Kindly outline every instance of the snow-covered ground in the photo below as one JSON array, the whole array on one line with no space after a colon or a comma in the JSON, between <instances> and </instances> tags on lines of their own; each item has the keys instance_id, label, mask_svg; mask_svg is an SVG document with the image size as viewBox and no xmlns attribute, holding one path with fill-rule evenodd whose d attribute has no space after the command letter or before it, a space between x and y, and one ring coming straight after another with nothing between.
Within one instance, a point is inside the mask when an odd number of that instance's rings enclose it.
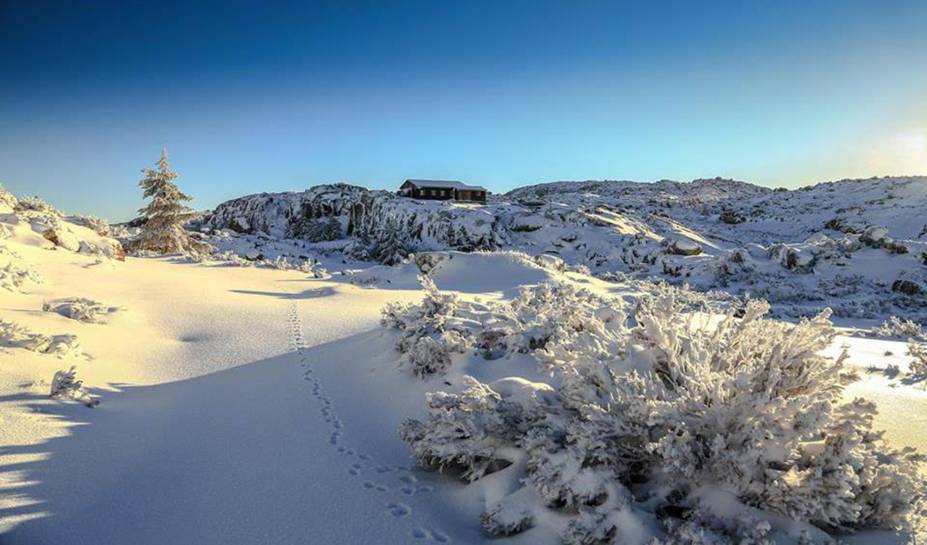
<instances>
[{"instance_id":1,"label":"snow-covered ground","mask_svg":"<svg viewBox=\"0 0 927 545\"><path fill-rule=\"evenodd\" d=\"M224 234L212 236L253 251L256 247L297 260L301 248L328 272L234 266L228 260L125 257L106 249L113 239L69 217L49 220L49 214L0 209L0 229L9 236L0 242L0 266L7 269L0 295L0 318L7 324L0 348L0 543L147 544L494 542L480 527L479 516L508 493L505 470L471 484L418 468L397 431L407 418L425 419L427 392L461 390L467 374L487 383L507 378L544 382L546 375L528 353L515 353L496 359L459 354L450 372L420 380L396 348L397 332L380 326L381 310L391 302L418 302L424 296L417 277L425 269L438 287L479 308L516 298L520 288L554 282L633 302L653 287L642 279L603 280L562 262L511 252L421 254L407 263L388 267L305 246L305 241ZM848 344L848 366L860 375L843 394L873 399L881 410L875 421L893 447L914 446L927 453L927 391L923 378L909 373L910 359L904 339L868 338L848 328L827 351L833 357ZM99 404L92 409L72 401L48 397L54 373L72 366ZM557 543L566 519L553 514L533 529L506 539L510 543ZM850 539L870 545L905 538L864 532ZM48 240L48 223L56 223L57 243ZM641 229L630 219L615 229ZM717 243L707 238L699 242L703 249ZM842 325L873 325L845 320Z\"/></svg>"}]
</instances>

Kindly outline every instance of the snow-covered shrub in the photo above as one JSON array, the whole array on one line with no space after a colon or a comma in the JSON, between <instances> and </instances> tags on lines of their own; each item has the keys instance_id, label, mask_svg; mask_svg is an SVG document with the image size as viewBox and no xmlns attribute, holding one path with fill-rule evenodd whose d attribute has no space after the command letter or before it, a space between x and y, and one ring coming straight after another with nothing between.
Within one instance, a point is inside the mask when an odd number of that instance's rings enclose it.
<instances>
[{"instance_id":1,"label":"snow-covered shrub","mask_svg":"<svg viewBox=\"0 0 927 545\"><path fill-rule=\"evenodd\" d=\"M91 215L85 216L78 215L69 217L72 222L83 226L93 230L98 234L105 237L113 237L113 232L108 220Z\"/></svg>"},{"instance_id":2,"label":"snow-covered shrub","mask_svg":"<svg viewBox=\"0 0 927 545\"><path fill-rule=\"evenodd\" d=\"M927 377L927 346L916 342L913 340L909 340L907 348L908 348L908 354L912 359L910 366L910 373L917 376L923 376Z\"/></svg>"},{"instance_id":3,"label":"snow-covered shrub","mask_svg":"<svg viewBox=\"0 0 927 545\"><path fill-rule=\"evenodd\" d=\"M504 498L481 515L480 522L484 530L492 536L511 536L522 532L530 528L535 524L534 515L531 510L524 503L518 493Z\"/></svg>"},{"instance_id":4,"label":"snow-covered shrub","mask_svg":"<svg viewBox=\"0 0 927 545\"><path fill-rule=\"evenodd\" d=\"M241 267L254 267L254 261L247 259L236 253L229 251L218 253L219 254L214 254L212 258L223 263L228 266Z\"/></svg>"},{"instance_id":5,"label":"snow-covered shrub","mask_svg":"<svg viewBox=\"0 0 927 545\"><path fill-rule=\"evenodd\" d=\"M509 303L499 303L490 306L491 319L487 320L479 334L477 342L485 357L492 359L516 352L524 353L544 348L550 343L555 343L583 329L589 317L597 313L613 316L613 310L609 308L609 302L587 290L577 288L570 284L542 284L534 287L520 289L518 296Z\"/></svg>"},{"instance_id":6,"label":"snow-covered shrub","mask_svg":"<svg viewBox=\"0 0 927 545\"><path fill-rule=\"evenodd\" d=\"M35 212L46 215L60 217L62 216L61 212L47 202L37 196L26 196L18 199L18 201L14 209L17 212Z\"/></svg>"},{"instance_id":7,"label":"snow-covered shrub","mask_svg":"<svg viewBox=\"0 0 927 545\"><path fill-rule=\"evenodd\" d=\"M918 457L910 450L891 451L872 428L873 406L863 401L843 402L842 356L832 360L819 355L836 337L827 312L794 325L764 319L769 306L763 301L748 301L740 316L715 317L688 311L685 291L663 286L641 301L629 316L617 302L611 311L583 315L581 327L562 326L533 352L558 387L525 384L513 389L510 378L487 385L469 377L461 393L436 392L428 396L428 420L405 422L399 431L418 461L428 468L454 471L470 481L525 459L516 478L537 500L572 517L563 536L565 543L608 543L621 526L616 522L631 505L657 520L697 507L699 490L720 489L745 506L810 523L828 531L904 527L913 508L923 494L917 474ZM719 529L698 520L669 532L671 543L686 543L689 535L708 535L709 530L733 543L763 543L769 528L761 521L747 526L730 523ZM506 505L504 517L492 506L484 517L505 532L524 528L531 523L516 506Z\"/></svg>"},{"instance_id":8,"label":"snow-covered shrub","mask_svg":"<svg viewBox=\"0 0 927 545\"><path fill-rule=\"evenodd\" d=\"M89 323L104 323L104 317L119 310L118 307L107 306L103 304L89 299L78 297L61 299L43 303L43 311L50 312L54 312L71 319Z\"/></svg>"},{"instance_id":9,"label":"snow-covered shrub","mask_svg":"<svg viewBox=\"0 0 927 545\"><path fill-rule=\"evenodd\" d=\"M37 283L42 283L42 277L35 271L28 268L24 268L10 262L0 268L0 288L15 292L21 291L22 287L27 282Z\"/></svg>"},{"instance_id":10,"label":"snow-covered shrub","mask_svg":"<svg viewBox=\"0 0 927 545\"><path fill-rule=\"evenodd\" d=\"M68 371L60 370L55 373L52 379L50 391L50 397L57 399L67 399L77 401L91 408L99 405L100 401L96 397L92 396L89 390L83 386L82 381L77 379L76 369L73 365Z\"/></svg>"},{"instance_id":11,"label":"snow-covered shrub","mask_svg":"<svg viewBox=\"0 0 927 545\"><path fill-rule=\"evenodd\" d=\"M400 335L395 347L403 356L402 364L407 367L416 375L423 378L436 374L443 374L450 366L452 353L464 353L472 342L469 329L455 316L461 304L456 295L439 291L429 276L420 274L419 279L425 292L425 296L420 304L391 303L384 308L381 323L384 327L399 330Z\"/></svg>"},{"instance_id":12,"label":"snow-covered shrub","mask_svg":"<svg viewBox=\"0 0 927 545\"><path fill-rule=\"evenodd\" d=\"M55 355L61 359L69 354L79 355L81 351L80 345L75 335L58 335L50 336L32 332L18 323L0 320L0 346L23 349L40 353Z\"/></svg>"},{"instance_id":13,"label":"snow-covered shrub","mask_svg":"<svg viewBox=\"0 0 927 545\"><path fill-rule=\"evenodd\" d=\"M923 334L920 325L910 320L902 319L896 316L892 316L874 331L877 336L907 338L920 338Z\"/></svg>"},{"instance_id":14,"label":"snow-covered shrub","mask_svg":"<svg viewBox=\"0 0 927 545\"><path fill-rule=\"evenodd\" d=\"M745 515L723 518L701 509L697 509L688 513L684 519L664 518L664 529L669 536L664 540L656 539L650 545L776 545L776 541L769 535L772 528L769 522ZM810 544L810 537L806 542L799 541L800 545Z\"/></svg>"}]
</instances>

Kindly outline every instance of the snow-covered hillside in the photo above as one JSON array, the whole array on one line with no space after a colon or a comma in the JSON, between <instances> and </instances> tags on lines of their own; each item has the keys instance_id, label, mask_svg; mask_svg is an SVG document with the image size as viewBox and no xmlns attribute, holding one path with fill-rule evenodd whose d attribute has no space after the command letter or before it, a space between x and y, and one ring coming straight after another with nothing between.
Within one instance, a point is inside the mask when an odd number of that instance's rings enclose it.
<instances>
[{"instance_id":1,"label":"snow-covered hillside","mask_svg":"<svg viewBox=\"0 0 927 545\"><path fill-rule=\"evenodd\" d=\"M744 538L824 544L836 524L865 530L847 538L861 544L903 542L914 534L873 531L913 516L915 465L903 446L926 447L923 429L927 359L919 326L895 320L869 337L837 338L823 319L801 327L757 317L758 302L746 308L747 320L715 339L710 333L720 300L626 276L596 276L545 251L422 252L390 267L344 255L348 226L373 234L390 207L427 215L432 228L448 211L469 221L490 216L489 226L523 213L568 209L553 198L546 204L467 206L415 203L355 188L315 188L307 225L339 225L340 238L317 242L285 238L293 222L265 223L274 236L213 231L206 239L247 253L150 258L124 255L115 233L100 220L68 216L38 200L2 195L0 258L4 287L0 295L0 541L14 543L321 543L496 542L504 534L508 543L648 543L708 534L721 544ZM645 406L658 425L648 433L663 449L630 468L609 446L587 464L575 462L598 448L599 426L639 426ZM654 382L615 381L619 374L663 366L659 352L676 342L691 367L719 361L686 378L685 395L677 397ZM788 403L731 385L764 380L763 365L748 364L743 375L726 371L742 346L796 385ZM577 210L557 228L626 240L613 223L582 220L595 213ZM699 434L717 431L714 412L730 420L729 447L704 453L713 463L700 467ZM257 218L286 218L301 199L248 198ZM830 443L821 451L782 417L798 411ZM876 401L875 429L887 428L886 443L869 433L871 407L861 403L837 410L859 394ZM509 240L545 242L543 221L539 230L497 229ZM631 403L626 411L605 411L589 387ZM683 413L693 433L674 436L666 425ZM699 389L710 386L721 396L708 414ZM814 480L820 463L838 469L839 479ZM654 396L628 396L622 385L648 385ZM662 237L668 224L636 222ZM450 469L469 468L472 483L461 482ZM821 368L810 375L793 373L809 362ZM851 358L841 365L841 344L851 343ZM708 347L724 349L722 359L706 358ZM734 478L732 465L752 472ZM736 447L747 436L760 443ZM860 441L835 442L850 433Z\"/></svg>"},{"instance_id":2,"label":"snow-covered hillside","mask_svg":"<svg viewBox=\"0 0 927 545\"><path fill-rule=\"evenodd\" d=\"M342 184L315 187L304 192L253 195L222 203L199 224L217 247L255 258L285 255L292 259L318 259L323 256L397 263L410 252L442 250L516 250L532 255L551 255L603 279L659 278L673 284L685 284L704 292L722 292L721 299L764 298L772 304L775 316L807 316L831 306L837 318L882 320L893 314L923 321L927 318L927 177L844 180L790 191L772 190L733 180L709 179L686 183L663 181L651 184L619 181L559 182L526 187L490 199L486 205L411 200L391 193Z\"/></svg>"}]
</instances>

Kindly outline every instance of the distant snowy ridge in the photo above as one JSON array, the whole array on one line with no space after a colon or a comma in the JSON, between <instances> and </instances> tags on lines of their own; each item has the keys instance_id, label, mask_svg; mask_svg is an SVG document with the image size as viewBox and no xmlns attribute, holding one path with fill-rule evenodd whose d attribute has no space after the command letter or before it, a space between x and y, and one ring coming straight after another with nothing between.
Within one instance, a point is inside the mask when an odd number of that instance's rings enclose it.
<instances>
[{"instance_id":1,"label":"distant snowy ridge","mask_svg":"<svg viewBox=\"0 0 927 545\"><path fill-rule=\"evenodd\" d=\"M721 290L735 297L751 296L769 299L776 315L811 315L830 305L836 317L881 319L894 314L927 321L927 177L899 177L829 182L795 190L773 189L721 178L647 183L624 181L555 182L518 188L506 194L491 196L486 205L408 199L392 192L342 184L316 186L303 192L263 193L223 202L199 224L221 248L260 255L294 255L282 241L295 241L299 255L342 253L348 258L394 264L413 252L452 250L469 251L515 250L531 255L551 255L602 278L661 278L676 285L686 283L702 291Z\"/></svg>"}]
</instances>

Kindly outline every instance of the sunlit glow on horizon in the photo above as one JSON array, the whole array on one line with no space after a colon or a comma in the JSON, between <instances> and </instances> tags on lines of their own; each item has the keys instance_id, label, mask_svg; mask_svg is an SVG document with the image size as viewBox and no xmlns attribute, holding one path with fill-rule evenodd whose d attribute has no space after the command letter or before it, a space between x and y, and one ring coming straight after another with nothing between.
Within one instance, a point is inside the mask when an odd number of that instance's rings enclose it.
<instances>
[{"instance_id":1,"label":"sunlit glow on horizon","mask_svg":"<svg viewBox=\"0 0 927 545\"><path fill-rule=\"evenodd\" d=\"M868 157L868 166L875 171L888 175L902 175L906 174L915 175L927 175L927 130L920 128L899 133L880 140L873 145Z\"/></svg>"}]
</instances>

